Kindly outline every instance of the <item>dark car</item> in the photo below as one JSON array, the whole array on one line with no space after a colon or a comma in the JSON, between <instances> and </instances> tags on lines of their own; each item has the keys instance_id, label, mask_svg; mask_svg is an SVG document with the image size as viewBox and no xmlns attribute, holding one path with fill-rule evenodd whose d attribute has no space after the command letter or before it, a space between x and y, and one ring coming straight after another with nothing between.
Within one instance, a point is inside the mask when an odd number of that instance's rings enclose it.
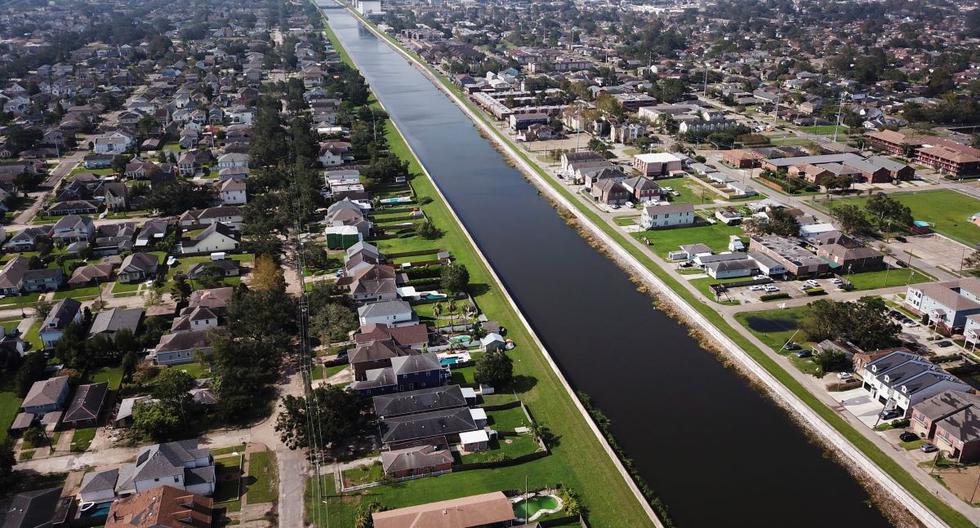
<instances>
[{"instance_id":1,"label":"dark car","mask_svg":"<svg viewBox=\"0 0 980 528\"><path fill-rule=\"evenodd\" d=\"M937 346L941 348L946 348L951 346L954 344L950 341L946 340L945 341L941 341L936 343Z\"/></svg>"},{"instance_id":2,"label":"dark car","mask_svg":"<svg viewBox=\"0 0 980 528\"><path fill-rule=\"evenodd\" d=\"M801 358L807 358L812 356L812 351L808 349L805 349L795 352L796 357Z\"/></svg>"},{"instance_id":3,"label":"dark car","mask_svg":"<svg viewBox=\"0 0 980 528\"><path fill-rule=\"evenodd\" d=\"M802 347L797 343L792 341L788 341L784 346L785 349L791 351L798 350Z\"/></svg>"},{"instance_id":4,"label":"dark car","mask_svg":"<svg viewBox=\"0 0 980 528\"><path fill-rule=\"evenodd\" d=\"M909 431L905 431L900 434L899 439L903 442L911 442L919 439L918 435Z\"/></svg>"},{"instance_id":5,"label":"dark car","mask_svg":"<svg viewBox=\"0 0 980 528\"><path fill-rule=\"evenodd\" d=\"M907 239L903 236L897 236L896 235L895 240L901 243L906 243L907 241Z\"/></svg>"},{"instance_id":6,"label":"dark car","mask_svg":"<svg viewBox=\"0 0 980 528\"><path fill-rule=\"evenodd\" d=\"M898 409L892 409L884 411L880 414L881 419L888 420L901 417L904 414Z\"/></svg>"}]
</instances>

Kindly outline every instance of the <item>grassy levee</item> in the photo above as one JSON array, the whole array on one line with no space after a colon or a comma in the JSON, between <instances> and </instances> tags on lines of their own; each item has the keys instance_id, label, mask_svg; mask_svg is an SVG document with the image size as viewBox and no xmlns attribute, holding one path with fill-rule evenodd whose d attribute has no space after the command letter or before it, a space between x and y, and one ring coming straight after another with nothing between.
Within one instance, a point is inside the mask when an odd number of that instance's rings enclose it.
<instances>
[{"instance_id":1,"label":"grassy levee","mask_svg":"<svg viewBox=\"0 0 980 528\"><path fill-rule=\"evenodd\" d=\"M490 127L500 140L511 146L513 152L532 167L546 182L571 203L595 225L614 240L673 290L710 322L723 332L781 383L910 493L951 527L969 528L974 526L972 522L952 507L933 495L895 461L833 411L821 402L768 355L739 333L708 305L701 302L661 267L627 239L620 230L613 228L594 212L579 202L574 195L548 175L504 135L500 133L483 112L469 101L464 94L443 75L387 34L379 31L382 36L393 45L419 60L438 80L444 87L457 95L462 102ZM359 17L362 22L371 24L369 20Z\"/></svg>"},{"instance_id":2,"label":"grassy levee","mask_svg":"<svg viewBox=\"0 0 980 528\"><path fill-rule=\"evenodd\" d=\"M427 216L444 234L432 245L448 250L469 272L473 291L480 292L473 298L482 312L508 329L508 337L518 345L508 353L514 361L514 373L520 384L531 388L519 393L519 397L532 409L539 423L558 438L549 456L520 465L482 470L470 470L372 488L370 497L391 508L505 489L523 489L526 477L531 477L531 486L564 485L575 490L588 510L589 523L595 526L655 526L566 390L558 375L553 369L485 264L401 135L389 120L384 127L390 151L408 162L413 177L410 182L417 196L432 198L431 202L421 206ZM325 32L339 53L343 48L328 25ZM331 516L331 526L346 526L349 520ZM354 67L348 54L340 53L343 61ZM333 508L334 512L343 512L344 508Z\"/></svg>"}]
</instances>

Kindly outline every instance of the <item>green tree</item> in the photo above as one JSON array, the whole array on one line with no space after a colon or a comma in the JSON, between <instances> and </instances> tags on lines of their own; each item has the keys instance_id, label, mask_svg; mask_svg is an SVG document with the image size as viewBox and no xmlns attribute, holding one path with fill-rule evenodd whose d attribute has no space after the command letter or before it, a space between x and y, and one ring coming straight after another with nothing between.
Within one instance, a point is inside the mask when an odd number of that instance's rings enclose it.
<instances>
[{"instance_id":1,"label":"green tree","mask_svg":"<svg viewBox=\"0 0 980 528\"><path fill-rule=\"evenodd\" d=\"M43 352L33 352L26 356L17 371L15 378L15 389L19 397L24 398L29 391L33 383L43 378L45 369L48 364Z\"/></svg>"},{"instance_id":2,"label":"green tree","mask_svg":"<svg viewBox=\"0 0 980 528\"><path fill-rule=\"evenodd\" d=\"M867 216L862 208L853 204L844 204L835 206L831 210L831 214L838 222L843 232L850 235L866 235L872 233L873 228Z\"/></svg>"},{"instance_id":3,"label":"green tree","mask_svg":"<svg viewBox=\"0 0 980 528\"><path fill-rule=\"evenodd\" d=\"M306 434L309 419L315 420L315 428L318 432L318 442L322 439L324 447L347 440L362 430L367 423L365 412L369 401L358 394L334 385L326 385L314 389L311 394L315 404L315 412L310 413L310 402L305 398L288 395L282 399L283 412L279 414L275 428L283 442L291 449L306 448L311 444Z\"/></svg>"},{"instance_id":4,"label":"green tree","mask_svg":"<svg viewBox=\"0 0 980 528\"><path fill-rule=\"evenodd\" d=\"M477 383L490 385L494 387L506 387L513 381L513 364L511 358L502 351L498 350L496 351L487 352L476 362L475 379Z\"/></svg>"},{"instance_id":5,"label":"green tree","mask_svg":"<svg viewBox=\"0 0 980 528\"><path fill-rule=\"evenodd\" d=\"M878 228L883 232L887 232L906 228L912 224L913 220L910 208L897 200L883 193L878 193L871 196L865 204L865 208L874 220Z\"/></svg>"},{"instance_id":6,"label":"green tree","mask_svg":"<svg viewBox=\"0 0 980 528\"><path fill-rule=\"evenodd\" d=\"M470 278L467 268L460 264L452 263L444 266L441 272L440 283L443 289L453 294L462 293L466 291L468 287Z\"/></svg>"},{"instance_id":7,"label":"green tree","mask_svg":"<svg viewBox=\"0 0 980 528\"><path fill-rule=\"evenodd\" d=\"M810 341L822 341L826 339L849 341L864 350L876 350L896 345L901 326L890 319L888 315L888 307L880 297L864 297L854 302L838 302L821 299L810 304L810 309L800 323L800 329Z\"/></svg>"},{"instance_id":8,"label":"green tree","mask_svg":"<svg viewBox=\"0 0 980 528\"><path fill-rule=\"evenodd\" d=\"M331 303L314 313L311 323L312 331L320 341L327 344L336 341L346 340L350 332L358 329L358 319L356 313L348 307L338 303Z\"/></svg>"}]
</instances>

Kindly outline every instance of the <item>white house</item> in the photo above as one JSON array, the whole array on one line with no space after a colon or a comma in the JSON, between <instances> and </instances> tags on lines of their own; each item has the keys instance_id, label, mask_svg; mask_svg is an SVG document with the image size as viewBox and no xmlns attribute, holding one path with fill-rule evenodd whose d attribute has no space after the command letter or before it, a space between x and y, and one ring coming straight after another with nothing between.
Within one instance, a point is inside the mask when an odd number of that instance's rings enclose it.
<instances>
[{"instance_id":1,"label":"white house","mask_svg":"<svg viewBox=\"0 0 980 528\"><path fill-rule=\"evenodd\" d=\"M153 445L145 448L138 454L135 465L132 469L121 468L120 474L131 474L131 484L121 482L117 487L121 493L131 491L140 492L157 488L166 485L185 490L192 493L209 496L214 492L216 483L214 461L208 448L198 448L198 440L184 440L170 443ZM133 489L127 489L131 485Z\"/></svg>"},{"instance_id":2,"label":"white house","mask_svg":"<svg viewBox=\"0 0 980 528\"><path fill-rule=\"evenodd\" d=\"M415 323L415 316L409 303L402 300L395 300L378 302L362 306L358 310L358 314L360 325L363 326L370 324L387 324L390 326L398 326Z\"/></svg>"},{"instance_id":3,"label":"white house","mask_svg":"<svg viewBox=\"0 0 980 528\"><path fill-rule=\"evenodd\" d=\"M233 153L224 154L218 158L218 169L237 168L248 168L249 156L243 153Z\"/></svg>"},{"instance_id":4,"label":"white house","mask_svg":"<svg viewBox=\"0 0 980 528\"><path fill-rule=\"evenodd\" d=\"M236 179L228 179L221 182L219 188L219 196L223 204L228 205L239 205L247 203L247 185L245 181Z\"/></svg>"},{"instance_id":5,"label":"white house","mask_svg":"<svg viewBox=\"0 0 980 528\"><path fill-rule=\"evenodd\" d=\"M896 351L868 363L861 373L864 388L887 409L898 409L903 416L907 415L912 406L934 395L944 391L972 392L972 388L954 376L946 372L922 357L906 351Z\"/></svg>"},{"instance_id":6,"label":"white house","mask_svg":"<svg viewBox=\"0 0 980 528\"><path fill-rule=\"evenodd\" d=\"M93 143L93 149L96 154L120 154L132 147L135 142L134 138L125 133L118 131L114 131L96 137Z\"/></svg>"},{"instance_id":7,"label":"white house","mask_svg":"<svg viewBox=\"0 0 980 528\"><path fill-rule=\"evenodd\" d=\"M639 224L646 229L690 225L694 223L695 218L693 205L688 203L679 203L677 204L657 205L645 207L640 218Z\"/></svg>"},{"instance_id":8,"label":"white house","mask_svg":"<svg viewBox=\"0 0 980 528\"><path fill-rule=\"evenodd\" d=\"M217 222L211 224L202 231L189 239L181 241L180 246L181 253L186 255L193 254L205 254L217 252L228 252L235 251L239 248L239 243L233 229L223 223Z\"/></svg>"},{"instance_id":9,"label":"white house","mask_svg":"<svg viewBox=\"0 0 980 528\"><path fill-rule=\"evenodd\" d=\"M971 277L956 280L912 285L908 286L905 302L907 306L928 319L929 324L943 325L949 329L961 329L965 327L968 316L980 314L980 279Z\"/></svg>"}]
</instances>

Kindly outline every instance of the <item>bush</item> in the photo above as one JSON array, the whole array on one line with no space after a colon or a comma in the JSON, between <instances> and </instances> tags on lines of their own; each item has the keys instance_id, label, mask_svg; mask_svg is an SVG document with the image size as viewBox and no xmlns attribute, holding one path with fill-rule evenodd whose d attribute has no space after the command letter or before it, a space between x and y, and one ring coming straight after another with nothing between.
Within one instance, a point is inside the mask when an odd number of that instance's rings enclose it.
<instances>
[{"instance_id":1,"label":"bush","mask_svg":"<svg viewBox=\"0 0 980 528\"><path fill-rule=\"evenodd\" d=\"M760 296L760 301L768 301L772 300L790 298L790 294L783 292L775 293L767 294Z\"/></svg>"},{"instance_id":2,"label":"bush","mask_svg":"<svg viewBox=\"0 0 980 528\"><path fill-rule=\"evenodd\" d=\"M822 288L816 287L818 288L809 288L804 290L805 293L809 296L816 296L825 295L826 291Z\"/></svg>"}]
</instances>

